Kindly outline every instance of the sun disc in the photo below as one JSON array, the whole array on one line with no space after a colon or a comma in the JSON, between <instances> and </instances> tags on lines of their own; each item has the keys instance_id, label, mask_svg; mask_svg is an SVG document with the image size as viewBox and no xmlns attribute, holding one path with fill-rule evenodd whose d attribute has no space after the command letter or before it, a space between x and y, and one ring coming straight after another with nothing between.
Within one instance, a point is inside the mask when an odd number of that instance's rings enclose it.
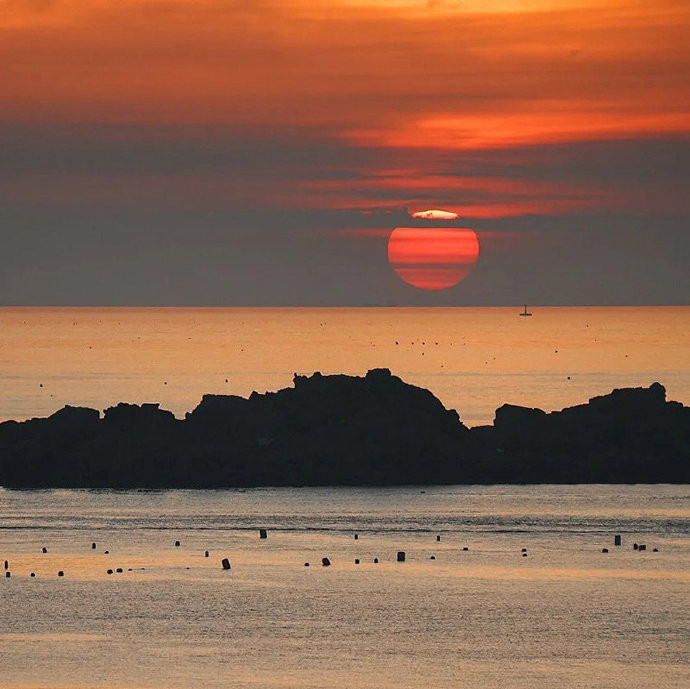
<instances>
[{"instance_id":1,"label":"sun disc","mask_svg":"<svg viewBox=\"0 0 690 689\"><path fill-rule=\"evenodd\" d=\"M471 272L479 257L479 243L476 233L468 228L436 227L396 227L391 234L388 243L388 258L390 264L402 280L415 287L427 290L440 290L452 287L466 278Z\"/></svg>"}]
</instances>

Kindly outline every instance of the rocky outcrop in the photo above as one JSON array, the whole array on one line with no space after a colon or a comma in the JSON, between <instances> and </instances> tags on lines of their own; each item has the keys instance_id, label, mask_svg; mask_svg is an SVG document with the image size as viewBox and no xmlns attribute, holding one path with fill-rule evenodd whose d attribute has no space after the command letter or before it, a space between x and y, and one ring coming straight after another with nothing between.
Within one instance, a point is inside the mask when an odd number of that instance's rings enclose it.
<instances>
[{"instance_id":1,"label":"rocky outcrop","mask_svg":"<svg viewBox=\"0 0 690 689\"><path fill-rule=\"evenodd\" d=\"M676 402L667 402L665 388L658 382L647 388L616 389L607 395L591 398L588 403L547 414L538 409L528 409L506 405L497 410L494 424L489 433L476 433L482 439L480 452L486 465L495 467L494 476L504 471L512 472L519 481L527 483L552 482L652 483L657 482L687 482L690 478L690 409Z\"/></svg>"},{"instance_id":2,"label":"rocky outcrop","mask_svg":"<svg viewBox=\"0 0 690 689\"><path fill-rule=\"evenodd\" d=\"M328 375L294 376L293 387L273 393L254 393L249 397L205 395L198 407L179 420L156 404L135 405L122 403L105 410L102 420L96 410L68 406L47 418L0 424L0 485L23 487L220 487L274 485L383 485L453 483L639 482L690 482L690 409L665 399L665 390L658 382L647 388L617 390L582 405L547 414L543 410L504 405L496 411L494 425L467 430L454 410L447 410L429 391L407 384L386 369L374 369L362 377Z\"/></svg>"},{"instance_id":3,"label":"rocky outcrop","mask_svg":"<svg viewBox=\"0 0 690 689\"><path fill-rule=\"evenodd\" d=\"M104 424L113 429L138 430L158 430L170 426L175 423L175 418L172 412L160 409L158 404L147 403L141 405L121 403L104 411Z\"/></svg>"}]
</instances>

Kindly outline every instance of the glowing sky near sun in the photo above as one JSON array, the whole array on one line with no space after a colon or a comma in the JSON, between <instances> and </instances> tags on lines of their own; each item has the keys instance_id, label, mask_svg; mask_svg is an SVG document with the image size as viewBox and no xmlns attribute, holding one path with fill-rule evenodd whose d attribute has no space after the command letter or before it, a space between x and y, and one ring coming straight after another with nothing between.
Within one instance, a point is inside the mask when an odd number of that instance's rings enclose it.
<instances>
[{"instance_id":1,"label":"glowing sky near sun","mask_svg":"<svg viewBox=\"0 0 690 689\"><path fill-rule=\"evenodd\" d=\"M671 218L678 233L688 215L687 184L682 174L690 131L689 52L690 4L685 0L309 0L147 0L3 0L0 11L0 201L51 214L54 205L93 209L94 218L83 220L83 228L93 225L98 212L133 212L133 225L164 234L145 214L164 207L191 213L261 209L283 214L288 227L282 235L271 221L248 232L246 222L228 230L225 247L258 256L304 225L327 243L335 235L362 242L361 212L444 209L486 232L483 259L516 243L490 239L534 230L523 222L506 228L504 221L543 217L568 227L567 219L589 214L605 229L610 214L631 214L636 218ZM641 228L631 250L648 256ZM127 245L132 256L143 233L133 231ZM289 248L275 251L276 261L293 260ZM392 227L370 215L372 231ZM18 273L7 282L12 291L24 279ZM545 252L555 239L545 239L538 246ZM72 237L72 245L89 245ZM37 234L29 245L41 245Z\"/></svg>"}]
</instances>

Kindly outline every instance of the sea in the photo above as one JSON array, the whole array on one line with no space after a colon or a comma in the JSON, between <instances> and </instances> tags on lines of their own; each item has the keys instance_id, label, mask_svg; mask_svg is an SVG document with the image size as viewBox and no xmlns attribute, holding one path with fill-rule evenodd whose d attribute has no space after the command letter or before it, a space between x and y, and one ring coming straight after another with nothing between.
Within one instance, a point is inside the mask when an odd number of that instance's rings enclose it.
<instances>
[{"instance_id":1,"label":"sea","mask_svg":"<svg viewBox=\"0 0 690 689\"><path fill-rule=\"evenodd\" d=\"M690 687L690 485L539 486L412 486L389 488L269 488L205 491L0 490L0 598L0 687L11 689L648 689ZM553 410L580 403L614 388L664 383L669 398L690 404L690 308L530 308L532 317L520 317L518 309L142 309L0 308L0 420L47 416L67 403L103 409L118 402L157 402L182 418L206 393L247 395L291 386L294 373L363 373L384 366L406 381L429 389L470 426L492 423L495 408L507 402Z\"/></svg>"},{"instance_id":2,"label":"sea","mask_svg":"<svg viewBox=\"0 0 690 689\"><path fill-rule=\"evenodd\" d=\"M422 689L434 688L505 689L688 689L690 680L690 486L597 486L466 486L383 488L296 488L207 491L0 491L0 558L7 561L11 578L0 575L0 687L11 689Z\"/></svg>"},{"instance_id":3,"label":"sea","mask_svg":"<svg viewBox=\"0 0 690 689\"><path fill-rule=\"evenodd\" d=\"M657 381L666 386L669 398L690 405L690 307L530 307L531 317L520 317L521 307L503 308L221 309L177 308L137 309L109 308L0 308L0 420L47 416L66 404L87 406L101 410L119 402L155 402L182 418L206 393L248 395L255 390L262 393L291 386L294 374L308 375L312 373L362 375L369 369L385 366L408 383L429 389L449 408L456 409L465 424L473 426L492 423L496 407L508 403L553 410L577 404L618 387L647 386Z\"/></svg>"}]
</instances>

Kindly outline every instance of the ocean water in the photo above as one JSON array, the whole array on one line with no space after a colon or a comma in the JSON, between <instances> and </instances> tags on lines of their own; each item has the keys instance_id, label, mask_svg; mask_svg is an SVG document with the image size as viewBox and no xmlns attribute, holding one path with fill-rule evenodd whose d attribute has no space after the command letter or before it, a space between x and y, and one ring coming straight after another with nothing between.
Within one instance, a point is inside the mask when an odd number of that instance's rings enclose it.
<instances>
[{"instance_id":1,"label":"ocean water","mask_svg":"<svg viewBox=\"0 0 690 689\"><path fill-rule=\"evenodd\" d=\"M434 487L383 489L261 489L241 491L0 491L0 559L8 559L11 578L0 577L0 685L9 689L148 688L171 689L425 689L429 687L588 689L686 689L690 684L690 486L554 486ZM222 571L221 558L229 557L233 569ZM395 562L398 550L406 551L406 563ZM259 540L259 527L268 528L268 539ZM321 567L321 557L330 557L331 567ZM643 552L632 549L635 542L648 546ZM624 545L612 545L618 532Z\"/></svg>"},{"instance_id":2,"label":"ocean water","mask_svg":"<svg viewBox=\"0 0 690 689\"><path fill-rule=\"evenodd\" d=\"M670 398L690 404L690 307L562 308L531 307L532 318L519 317L520 308L224 309L0 308L0 420L46 416L68 403L102 409L120 402L159 402L180 417L197 405L204 393L247 395L291 386L293 373L344 373L362 376L369 368L386 367L410 383L430 389L449 408L457 409L466 425L491 424L496 407L507 402L551 410L585 402L591 397L621 387L664 383Z\"/></svg>"},{"instance_id":3,"label":"ocean water","mask_svg":"<svg viewBox=\"0 0 690 689\"><path fill-rule=\"evenodd\" d=\"M12 689L418 689L430 687L587 689L686 688L690 685L690 486L615 486L433 487L379 489L263 489L240 491L8 491L0 488L0 561L7 559L11 578L0 575L0 686ZM430 389L470 425L491 422L495 408L505 401L556 410L618 387L663 382L670 398L690 403L690 307L665 308L532 308L532 318L520 318L516 309L0 309L0 419L42 417L69 403L103 409L120 401L157 402L181 416L208 392L246 395L289 386L294 373L362 373L384 365L408 382ZM228 573L219 566L224 556L233 564ZM407 552L406 563L395 562L398 550ZM616 533L623 535L623 547L612 546ZM257 538L260 527L270 530L267 540Z\"/></svg>"}]
</instances>

